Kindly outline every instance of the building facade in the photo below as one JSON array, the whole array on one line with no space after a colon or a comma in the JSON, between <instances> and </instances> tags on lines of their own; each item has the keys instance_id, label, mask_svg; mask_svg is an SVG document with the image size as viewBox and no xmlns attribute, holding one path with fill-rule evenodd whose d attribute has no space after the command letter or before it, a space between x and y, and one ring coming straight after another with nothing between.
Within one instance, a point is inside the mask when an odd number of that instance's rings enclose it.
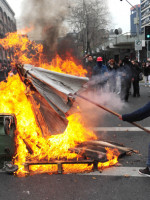
<instances>
[{"instance_id":1,"label":"building facade","mask_svg":"<svg viewBox=\"0 0 150 200\"><path fill-rule=\"evenodd\" d=\"M141 28L143 33L144 31L144 27L146 26L150 26L150 0L141 0Z\"/></svg>"},{"instance_id":2,"label":"building facade","mask_svg":"<svg viewBox=\"0 0 150 200\"><path fill-rule=\"evenodd\" d=\"M4 38L6 34L6 33L11 32L15 32L16 30L16 23L15 14L14 12L9 5L6 0L0 0L0 38ZM0 66L4 64L7 65L9 64L12 59L13 55L13 51L10 49L9 51L5 51L1 45L0 47Z\"/></svg>"}]
</instances>

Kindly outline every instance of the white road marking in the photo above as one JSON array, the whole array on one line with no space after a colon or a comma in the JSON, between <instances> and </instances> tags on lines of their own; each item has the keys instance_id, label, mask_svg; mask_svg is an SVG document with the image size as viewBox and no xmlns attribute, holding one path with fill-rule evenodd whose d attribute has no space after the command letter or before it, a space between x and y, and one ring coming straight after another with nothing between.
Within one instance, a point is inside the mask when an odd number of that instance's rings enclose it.
<instances>
[{"instance_id":1,"label":"white road marking","mask_svg":"<svg viewBox=\"0 0 150 200\"><path fill-rule=\"evenodd\" d=\"M111 168L107 168L102 171L102 173L101 173L98 171L93 172L89 173L81 174L80 175L98 176L122 176L127 178L132 177L147 177L149 176L142 175L138 173L139 169L143 169L146 167L109 167Z\"/></svg>"},{"instance_id":2,"label":"white road marking","mask_svg":"<svg viewBox=\"0 0 150 200\"><path fill-rule=\"evenodd\" d=\"M93 176L112 176L116 177L118 176L127 178L134 177L147 177L148 179L148 176L144 175L142 175L138 173L139 169L144 169L144 167L112 167L104 169L102 172L97 171L88 173L84 173L78 174L76 175L80 175L85 176L86 175L95 177ZM0 169L0 174L2 173L6 173L6 172Z\"/></svg>"},{"instance_id":3,"label":"white road marking","mask_svg":"<svg viewBox=\"0 0 150 200\"><path fill-rule=\"evenodd\" d=\"M126 132L124 131L129 132L127 131L131 132L129 131L133 132L138 131L145 131L137 127L94 127L92 128L91 129L91 130L96 131L108 131L106 132L111 131L117 131L115 132L119 131L117 132L121 131L119 132L123 131ZM145 128L150 130L150 127L145 127Z\"/></svg>"}]
</instances>

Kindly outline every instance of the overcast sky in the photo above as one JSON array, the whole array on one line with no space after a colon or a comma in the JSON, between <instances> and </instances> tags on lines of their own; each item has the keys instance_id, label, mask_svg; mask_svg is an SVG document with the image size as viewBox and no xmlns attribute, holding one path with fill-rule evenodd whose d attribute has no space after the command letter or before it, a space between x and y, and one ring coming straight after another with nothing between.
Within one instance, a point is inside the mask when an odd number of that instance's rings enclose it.
<instances>
[{"instance_id":1,"label":"overcast sky","mask_svg":"<svg viewBox=\"0 0 150 200\"><path fill-rule=\"evenodd\" d=\"M110 13L112 17L112 23L114 26L114 28L122 28L123 30L123 32L130 32L130 9L131 7L129 3L128 4L126 0L119 1L121 0L108 0L109 7ZM133 5L140 4L140 0L127 0Z\"/></svg>"},{"instance_id":2,"label":"overcast sky","mask_svg":"<svg viewBox=\"0 0 150 200\"><path fill-rule=\"evenodd\" d=\"M119 27L123 29L123 32L129 32L130 30L130 10L131 6L128 4L126 0L121 0L123 1L117 0L108 0L109 7L110 13L112 17L112 23L111 28L119 28ZM21 12L21 4L23 0L7 0L7 1L12 8L16 14L16 17L18 20ZM140 0L128 0L132 5L136 5L136 4L140 3Z\"/></svg>"}]
</instances>

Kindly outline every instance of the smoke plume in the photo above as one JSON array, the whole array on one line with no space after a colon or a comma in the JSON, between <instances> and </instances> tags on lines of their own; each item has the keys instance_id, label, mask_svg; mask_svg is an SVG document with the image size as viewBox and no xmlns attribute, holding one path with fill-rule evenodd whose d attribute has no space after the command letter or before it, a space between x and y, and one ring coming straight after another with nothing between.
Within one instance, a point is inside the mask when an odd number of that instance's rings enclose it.
<instances>
[{"instance_id":1,"label":"smoke plume","mask_svg":"<svg viewBox=\"0 0 150 200\"><path fill-rule=\"evenodd\" d=\"M31 39L36 40L40 40L44 41L45 50L47 54L53 52L55 52L56 48L57 40L64 28L63 27L63 22L64 22L67 11L66 0L24 0L22 8L22 16L23 26L27 27L32 26L33 26L34 30L32 32Z\"/></svg>"}]
</instances>

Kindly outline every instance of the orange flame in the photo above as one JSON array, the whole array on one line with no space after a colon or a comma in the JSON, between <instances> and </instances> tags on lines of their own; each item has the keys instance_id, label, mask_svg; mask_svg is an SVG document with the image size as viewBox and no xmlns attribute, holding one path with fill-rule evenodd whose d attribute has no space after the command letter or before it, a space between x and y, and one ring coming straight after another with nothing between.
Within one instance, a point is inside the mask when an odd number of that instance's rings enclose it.
<instances>
[{"instance_id":1,"label":"orange flame","mask_svg":"<svg viewBox=\"0 0 150 200\"><path fill-rule=\"evenodd\" d=\"M17 33L18 34L24 35L32 31L34 28L35 27L31 26L29 27L28 27L18 30Z\"/></svg>"},{"instance_id":2,"label":"orange flame","mask_svg":"<svg viewBox=\"0 0 150 200\"><path fill-rule=\"evenodd\" d=\"M21 164L26 162L27 160L31 161L52 160L69 159L78 158L77 154L69 152L69 148L74 148L77 144L87 140L96 139L96 137L94 133L84 128L81 122L82 122L81 116L78 114L73 115L68 118L69 124L66 130L63 134L52 136L48 138L43 138L40 130L37 125L31 105L27 98L25 94L26 88L21 81L19 76L16 75L12 77L8 77L7 83L3 82L0 85L1 94L0 109L0 113L12 113L16 115L17 121L17 125L16 142L17 150L15 158L15 162L19 167L18 173L21 174L25 172L24 168L25 167ZM27 146L27 143L33 151L33 154L29 153Z\"/></svg>"},{"instance_id":3,"label":"orange flame","mask_svg":"<svg viewBox=\"0 0 150 200\"><path fill-rule=\"evenodd\" d=\"M7 83L3 82L0 83L1 98L0 105L0 113L9 113L15 114L17 119L16 136L15 143L16 141L16 153L14 159L14 163L18 165L20 169L16 172L19 176L23 176L27 173L24 164L25 162L40 161L63 160L74 159L78 160L80 157L76 153L72 153L68 150L71 148L74 148L76 145L85 141L98 139L92 131L85 129L83 121L79 114L74 114L68 118L69 124L66 130L63 134L59 135L51 136L46 139L42 137L42 134L40 129L36 123L35 117L32 108L31 104L26 96L26 88L20 79L18 75L12 77L8 77ZM87 72L83 68L81 65L76 65L73 59L67 60L63 60L57 55L55 59L49 64L42 62L42 56L43 46L30 41L27 36L14 33L8 33L5 39L0 39L0 43L5 49L9 50L13 48L14 56L13 63L31 64L37 66L54 71L76 75L81 76L85 76ZM70 171L70 166L72 169L72 171L81 172L87 170L92 170L93 165L81 164L76 165L63 165L65 174ZM57 172L57 165L45 166L47 165L42 166L38 165L39 166L31 166L30 170L34 172Z\"/></svg>"},{"instance_id":4,"label":"orange flame","mask_svg":"<svg viewBox=\"0 0 150 200\"><path fill-rule=\"evenodd\" d=\"M65 60L64 60L58 55L56 55L56 56L52 61L50 64L45 63L41 64L40 68L41 67L45 69L61 73L64 73L72 75L80 76L85 77L85 76L87 73L86 69L83 69L82 65L76 65L74 61L73 57L70 56L70 58Z\"/></svg>"},{"instance_id":5,"label":"orange flame","mask_svg":"<svg viewBox=\"0 0 150 200\"><path fill-rule=\"evenodd\" d=\"M104 163L98 163L98 168L101 169L111 166L112 166L118 163L118 157L120 154L118 150L119 149L112 149L106 148L107 152L106 156L107 154L107 159L108 161Z\"/></svg>"},{"instance_id":6,"label":"orange flame","mask_svg":"<svg viewBox=\"0 0 150 200\"><path fill-rule=\"evenodd\" d=\"M65 60L61 59L57 54L50 64L44 61L43 49L43 45L41 44L37 44L36 42L29 40L28 36L16 33L6 33L6 38L2 39L0 39L0 45L2 45L6 50L10 51L13 49L14 54L14 58L12 62L15 66L16 63L35 65L33 66L44 68L52 71L69 74L79 76L85 77L88 71L84 69L82 65L79 65L75 64L73 57L68 58L70 59ZM33 27L18 31L20 33L24 33L30 31Z\"/></svg>"}]
</instances>

